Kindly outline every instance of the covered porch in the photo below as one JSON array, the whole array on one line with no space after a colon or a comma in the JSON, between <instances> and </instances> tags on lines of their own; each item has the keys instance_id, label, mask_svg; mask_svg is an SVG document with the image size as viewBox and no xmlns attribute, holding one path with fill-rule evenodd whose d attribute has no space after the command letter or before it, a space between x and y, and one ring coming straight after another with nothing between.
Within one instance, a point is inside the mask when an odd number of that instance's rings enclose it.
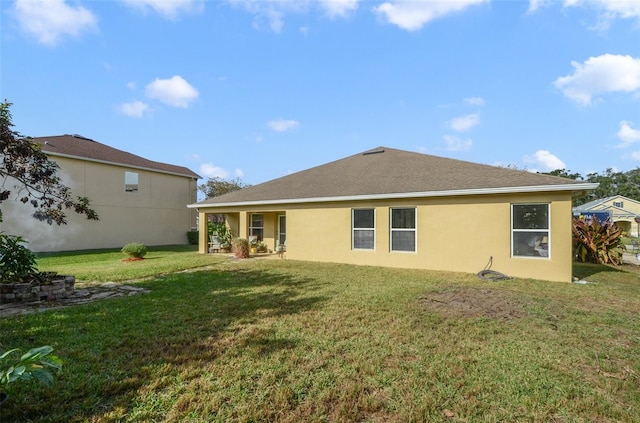
<instances>
[{"instance_id":1,"label":"covered porch","mask_svg":"<svg viewBox=\"0 0 640 423\"><path fill-rule=\"evenodd\" d=\"M254 239L255 241L264 243L268 251L273 252L278 251L278 247L282 246L286 248L286 213L284 210L266 211L229 211L198 209L199 223L199 252L204 254L209 252L209 246L212 223L215 221L223 221L231 235L232 238L244 238L248 240Z\"/></svg>"}]
</instances>

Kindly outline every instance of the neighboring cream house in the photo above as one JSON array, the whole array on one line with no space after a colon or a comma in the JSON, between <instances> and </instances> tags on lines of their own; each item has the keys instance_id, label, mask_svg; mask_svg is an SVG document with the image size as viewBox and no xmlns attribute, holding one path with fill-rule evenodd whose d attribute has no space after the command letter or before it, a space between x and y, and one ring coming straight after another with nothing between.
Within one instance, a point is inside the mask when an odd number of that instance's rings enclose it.
<instances>
[{"instance_id":1,"label":"neighboring cream house","mask_svg":"<svg viewBox=\"0 0 640 423\"><path fill-rule=\"evenodd\" d=\"M620 195L616 195L602 199L594 200L574 208L574 214L578 214L586 212L606 212L610 214L612 221L618 225L622 230L633 236L639 236L638 225L635 219L640 217L640 202L636 200L626 197Z\"/></svg>"},{"instance_id":2,"label":"neighboring cream house","mask_svg":"<svg viewBox=\"0 0 640 423\"><path fill-rule=\"evenodd\" d=\"M31 217L28 204L6 201L2 203L4 220L1 224L1 230L7 233L19 235L26 239L30 249L37 252L113 248L119 248L130 242L141 242L148 246L186 244L188 231L196 227L196 213L185 206L196 201L198 175L184 167L152 161L77 135L63 135L33 139L51 159L59 165L58 173L63 183L70 187L73 197L89 197L92 207L99 215L100 221L90 221L70 210L66 211L68 224L59 226L39 221Z\"/></svg>"},{"instance_id":3,"label":"neighboring cream house","mask_svg":"<svg viewBox=\"0 0 640 423\"><path fill-rule=\"evenodd\" d=\"M208 214L224 214L234 236L244 237L255 236L274 250L285 243L288 259L381 266L471 272L480 272L491 260L493 269L511 276L569 282L572 278L572 237L571 232L572 198L583 195L597 184L438 157L382 147L190 205L199 212L200 231L199 252L207 252L206 225Z\"/></svg>"}]
</instances>

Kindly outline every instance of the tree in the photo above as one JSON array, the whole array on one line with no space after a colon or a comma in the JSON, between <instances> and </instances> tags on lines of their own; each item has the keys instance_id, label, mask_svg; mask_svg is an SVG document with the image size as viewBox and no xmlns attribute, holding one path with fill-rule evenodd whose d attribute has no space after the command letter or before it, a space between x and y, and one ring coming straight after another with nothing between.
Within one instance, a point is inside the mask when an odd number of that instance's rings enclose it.
<instances>
[{"instance_id":1,"label":"tree","mask_svg":"<svg viewBox=\"0 0 640 423\"><path fill-rule=\"evenodd\" d=\"M74 201L69 187L63 184L57 174L58 170L58 165L48 157L37 143L13 130L12 116L10 110L11 104L5 100L0 106L0 204L12 198L24 204L30 204L34 210L33 217L41 221L45 221L50 224L54 222L59 225L67 223L65 210L72 210L90 220L99 220L98 214L90 206L89 198L83 197L78 197ZM0 223L2 220L2 213L0 209Z\"/></svg>"},{"instance_id":2,"label":"tree","mask_svg":"<svg viewBox=\"0 0 640 423\"><path fill-rule=\"evenodd\" d=\"M209 178L207 182L198 186L198 190L204 194L208 198L212 198L250 186L250 185L243 183L239 177L229 180L218 177L212 177L214 178Z\"/></svg>"},{"instance_id":3,"label":"tree","mask_svg":"<svg viewBox=\"0 0 640 423\"><path fill-rule=\"evenodd\" d=\"M563 177L575 180L583 180L583 177L578 173L571 173L571 171L566 169L557 169L550 172L544 174Z\"/></svg>"},{"instance_id":4,"label":"tree","mask_svg":"<svg viewBox=\"0 0 640 423\"><path fill-rule=\"evenodd\" d=\"M609 197L617 195L621 195L635 200L640 201L640 167L627 172L617 172L610 168L601 173L596 172L587 174L585 178L578 173L572 173L568 170L564 169L558 169L544 174L557 176L599 184L597 188L588 192L586 196L574 201L574 206L579 206L590 201Z\"/></svg>"}]
</instances>

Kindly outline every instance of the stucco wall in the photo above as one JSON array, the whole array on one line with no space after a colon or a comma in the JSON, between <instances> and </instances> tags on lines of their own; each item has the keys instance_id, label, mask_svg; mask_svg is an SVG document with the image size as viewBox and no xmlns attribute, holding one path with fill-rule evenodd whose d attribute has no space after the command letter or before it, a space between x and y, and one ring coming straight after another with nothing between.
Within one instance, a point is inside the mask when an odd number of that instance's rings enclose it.
<instances>
[{"instance_id":1,"label":"stucco wall","mask_svg":"<svg viewBox=\"0 0 640 423\"><path fill-rule=\"evenodd\" d=\"M60 166L59 174L63 183L70 187L74 197L85 196L89 198L92 206L99 214L100 221L89 221L70 210L67 213L69 225L56 226L37 221L30 216L29 206L7 201L2 204L4 219L1 229L8 233L21 235L29 241L28 247L34 251L56 251L121 247L128 242L141 242L148 246L159 245L187 244L186 232L195 227L196 212L185 207L196 200L196 181L191 178L164 174L150 171L60 157L52 157ZM124 192L124 171L138 173L138 192Z\"/></svg>"},{"instance_id":2,"label":"stucco wall","mask_svg":"<svg viewBox=\"0 0 640 423\"><path fill-rule=\"evenodd\" d=\"M569 282L572 277L571 215L571 195L567 193L550 194L507 195L414 199L392 201L333 203L293 206L286 208L287 230L287 257L291 259L411 268L458 271L476 273L483 269L493 256L492 269L512 276ZM549 203L551 220L550 247L550 257L511 257L511 203ZM417 207L417 252L390 252L389 212L391 207ZM351 209L375 207L375 250L352 250L351 245ZM268 212L268 207L256 207L250 212ZM268 216L277 216L278 213L265 213L265 222Z\"/></svg>"}]
</instances>

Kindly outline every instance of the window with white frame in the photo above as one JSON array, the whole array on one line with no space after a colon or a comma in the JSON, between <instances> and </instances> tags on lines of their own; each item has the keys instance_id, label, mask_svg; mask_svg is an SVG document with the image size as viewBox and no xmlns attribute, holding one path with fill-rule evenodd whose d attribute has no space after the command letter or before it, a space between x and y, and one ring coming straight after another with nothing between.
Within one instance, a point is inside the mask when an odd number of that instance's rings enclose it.
<instances>
[{"instance_id":1,"label":"window with white frame","mask_svg":"<svg viewBox=\"0 0 640 423\"><path fill-rule=\"evenodd\" d=\"M390 215L390 237L391 251L395 251L416 252L416 237L417 233L416 228L416 208L392 208Z\"/></svg>"},{"instance_id":2,"label":"window with white frame","mask_svg":"<svg viewBox=\"0 0 640 423\"><path fill-rule=\"evenodd\" d=\"M133 172L125 171L125 192L138 192L138 174L137 172Z\"/></svg>"},{"instance_id":3,"label":"window with white frame","mask_svg":"<svg viewBox=\"0 0 640 423\"><path fill-rule=\"evenodd\" d=\"M617 201L619 202L614 201L613 204L614 207L623 208L624 208L624 202L622 201Z\"/></svg>"},{"instance_id":4,"label":"window with white frame","mask_svg":"<svg viewBox=\"0 0 640 423\"><path fill-rule=\"evenodd\" d=\"M262 241L264 233L264 219L262 214L251 214L250 222L249 235L257 237L257 241Z\"/></svg>"},{"instance_id":5,"label":"window with white frame","mask_svg":"<svg viewBox=\"0 0 640 423\"><path fill-rule=\"evenodd\" d=\"M512 256L517 257L549 257L550 249L550 211L549 204L512 204Z\"/></svg>"},{"instance_id":6,"label":"window with white frame","mask_svg":"<svg viewBox=\"0 0 640 423\"><path fill-rule=\"evenodd\" d=\"M374 209L352 209L352 249L362 249L373 250L375 245L375 213Z\"/></svg>"}]
</instances>

